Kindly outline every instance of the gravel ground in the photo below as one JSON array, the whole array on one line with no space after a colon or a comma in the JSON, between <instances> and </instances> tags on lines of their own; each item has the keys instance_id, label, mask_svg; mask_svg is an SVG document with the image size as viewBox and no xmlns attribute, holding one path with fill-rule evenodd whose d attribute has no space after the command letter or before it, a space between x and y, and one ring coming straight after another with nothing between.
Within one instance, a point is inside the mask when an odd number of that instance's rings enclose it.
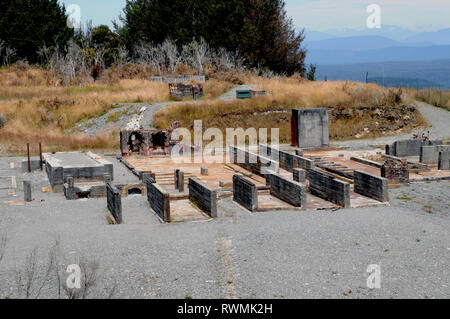
<instances>
[{"instance_id":1,"label":"gravel ground","mask_svg":"<svg viewBox=\"0 0 450 319\"><path fill-rule=\"evenodd\" d=\"M144 196L122 198L124 225L108 225L106 218L106 199L66 201L61 194L43 193L35 186L33 196L37 200L22 206L7 205L0 199L0 233L8 235L8 242L5 257L0 265L0 297L17 297L16 270L20 273L24 266L27 255L37 247L37 272L33 295L44 277L49 252L57 239L60 244L60 263L66 265L79 262L80 257L99 262L97 283L89 297L105 297L116 286L114 297L121 298L391 298L449 298L450 276L450 245L448 208L450 183L430 183L391 190L391 198L405 194L422 200L424 204L393 199L391 207L342 210L334 212L322 211L273 212L249 214L228 199L219 202L219 208L228 214L224 219L203 222L162 225L149 208ZM381 266L381 289L367 289L366 282L368 277L367 266L375 263ZM52 275L42 290L40 297L56 298L56 279ZM437 206L430 215L422 209L426 202ZM39 172L30 175L36 183L46 184ZM0 168L7 170L11 158L2 158Z\"/></svg>"},{"instance_id":2,"label":"gravel ground","mask_svg":"<svg viewBox=\"0 0 450 319\"><path fill-rule=\"evenodd\" d=\"M450 112L444 109L432 106L422 102L416 102L422 115L429 121L431 127L423 130L429 130L431 139L437 139L450 140ZM332 142L332 146L341 147L349 147L353 149L363 149L369 146L390 144L398 140L412 138L413 133L409 133L374 139L355 140L335 142ZM423 133L423 131L416 131L418 132Z\"/></svg>"}]
</instances>

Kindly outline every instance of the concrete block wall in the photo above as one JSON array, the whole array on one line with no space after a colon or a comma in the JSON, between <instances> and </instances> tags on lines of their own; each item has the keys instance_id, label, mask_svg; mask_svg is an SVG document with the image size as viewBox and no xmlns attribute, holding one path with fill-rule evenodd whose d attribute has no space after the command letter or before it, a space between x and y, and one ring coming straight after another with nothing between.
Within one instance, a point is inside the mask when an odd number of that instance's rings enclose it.
<instances>
[{"instance_id":1,"label":"concrete block wall","mask_svg":"<svg viewBox=\"0 0 450 319\"><path fill-rule=\"evenodd\" d=\"M279 172L279 164L269 158L258 155L236 147L230 146L230 158L232 162L250 171L255 174L262 176L266 175L270 171L275 172Z\"/></svg>"},{"instance_id":2,"label":"concrete block wall","mask_svg":"<svg viewBox=\"0 0 450 319\"><path fill-rule=\"evenodd\" d=\"M148 201L151 207L160 218L165 222L171 222L170 213L170 196L168 192L164 190L161 186L156 183L147 182L147 195Z\"/></svg>"},{"instance_id":3,"label":"concrete block wall","mask_svg":"<svg viewBox=\"0 0 450 319\"><path fill-rule=\"evenodd\" d=\"M326 200L334 203L345 208L350 208L350 184L345 182L340 181L336 179L330 175L317 170L318 169L313 169L309 171L310 190L311 194L317 196Z\"/></svg>"},{"instance_id":4,"label":"concrete block wall","mask_svg":"<svg viewBox=\"0 0 450 319\"><path fill-rule=\"evenodd\" d=\"M293 180L300 183L305 183L307 178L306 173L307 173L306 170L298 168L294 168L293 171Z\"/></svg>"},{"instance_id":5,"label":"concrete block wall","mask_svg":"<svg viewBox=\"0 0 450 319\"><path fill-rule=\"evenodd\" d=\"M388 202L389 200L388 183L388 179L380 177L357 170L354 170L354 192L381 202Z\"/></svg>"},{"instance_id":6,"label":"concrete block wall","mask_svg":"<svg viewBox=\"0 0 450 319\"><path fill-rule=\"evenodd\" d=\"M106 182L107 196L107 207L110 212L113 216L115 220L119 225L123 222L122 217L122 211L121 194L119 190L110 182L108 182L107 184Z\"/></svg>"},{"instance_id":7,"label":"concrete block wall","mask_svg":"<svg viewBox=\"0 0 450 319\"><path fill-rule=\"evenodd\" d=\"M195 178L189 178L188 184L189 190L189 198L191 202L195 203L198 207L212 218L218 218L217 211L217 191L209 188L206 184L202 183L199 179Z\"/></svg>"},{"instance_id":8,"label":"concrete block wall","mask_svg":"<svg viewBox=\"0 0 450 319\"><path fill-rule=\"evenodd\" d=\"M270 185L270 191L271 195L276 197L296 207L301 207L306 209L307 198L306 197L306 185L293 181L287 179L279 175L275 174L266 175L268 185Z\"/></svg>"},{"instance_id":9,"label":"concrete block wall","mask_svg":"<svg viewBox=\"0 0 450 319\"><path fill-rule=\"evenodd\" d=\"M329 144L329 117L327 108L315 108L311 109L292 109L292 115L296 120L298 129L297 144L298 148L318 148L327 147Z\"/></svg>"},{"instance_id":10,"label":"concrete block wall","mask_svg":"<svg viewBox=\"0 0 450 319\"><path fill-rule=\"evenodd\" d=\"M420 139L412 139L408 140L400 140L393 143L394 144L386 146L386 153L389 155L400 157L415 156L419 156L421 151L421 146L441 145L443 144L442 140L428 141L424 141Z\"/></svg>"},{"instance_id":11,"label":"concrete block wall","mask_svg":"<svg viewBox=\"0 0 450 319\"><path fill-rule=\"evenodd\" d=\"M257 188L255 184L248 180L238 175L233 175L233 200L235 201L247 209L253 212L257 210L258 206L258 201Z\"/></svg>"},{"instance_id":12,"label":"concrete block wall","mask_svg":"<svg viewBox=\"0 0 450 319\"><path fill-rule=\"evenodd\" d=\"M450 145L433 145L431 146L422 146L420 149L420 162L426 164L438 164L439 158L439 153L442 152L450 152Z\"/></svg>"},{"instance_id":13,"label":"concrete block wall","mask_svg":"<svg viewBox=\"0 0 450 319\"><path fill-rule=\"evenodd\" d=\"M450 151L445 151L447 152L439 152L438 169L441 170L450 170Z\"/></svg>"},{"instance_id":14,"label":"concrete block wall","mask_svg":"<svg viewBox=\"0 0 450 319\"><path fill-rule=\"evenodd\" d=\"M301 168L307 170L314 168L314 162L306 158L283 151L281 151L275 148L271 148L269 145L260 144L259 151L263 156L267 154L270 159L274 161L279 162L279 167L292 173L295 168Z\"/></svg>"}]
</instances>

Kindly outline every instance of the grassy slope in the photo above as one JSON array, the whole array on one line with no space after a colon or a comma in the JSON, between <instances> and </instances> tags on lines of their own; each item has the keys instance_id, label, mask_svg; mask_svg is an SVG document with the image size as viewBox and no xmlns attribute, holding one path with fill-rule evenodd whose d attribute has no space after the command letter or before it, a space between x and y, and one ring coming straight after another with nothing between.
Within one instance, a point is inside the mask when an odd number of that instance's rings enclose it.
<instances>
[{"instance_id":1,"label":"grassy slope","mask_svg":"<svg viewBox=\"0 0 450 319\"><path fill-rule=\"evenodd\" d=\"M281 142L290 142L290 120L292 108L329 107L331 121L330 132L331 139L366 138L411 131L412 129L425 123L421 114L412 106L395 101L397 91L385 89L375 85L367 85L349 82L305 82L292 78L275 79L247 78L248 83L257 83L260 88L268 91L268 96L229 103L218 101L212 101L201 104L195 102L172 105L165 109L159 111L155 116L155 124L159 127L166 127L174 121L179 121L182 127L192 128L194 119L204 119L204 128L211 127L219 127L224 133L227 127L257 128L279 128Z\"/></svg>"}]
</instances>

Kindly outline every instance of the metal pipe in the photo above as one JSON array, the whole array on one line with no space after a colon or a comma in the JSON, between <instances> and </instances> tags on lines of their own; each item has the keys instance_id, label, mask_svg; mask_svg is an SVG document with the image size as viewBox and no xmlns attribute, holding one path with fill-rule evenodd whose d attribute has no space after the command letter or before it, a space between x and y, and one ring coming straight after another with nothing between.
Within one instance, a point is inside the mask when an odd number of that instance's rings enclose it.
<instances>
[{"instance_id":1,"label":"metal pipe","mask_svg":"<svg viewBox=\"0 0 450 319\"><path fill-rule=\"evenodd\" d=\"M43 169L43 163L42 148L42 144L43 143L39 142L39 146L40 162L40 168L42 172Z\"/></svg>"},{"instance_id":2,"label":"metal pipe","mask_svg":"<svg viewBox=\"0 0 450 319\"><path fill-rule=\"evenodd\" d=\"M28 165L28 173L31 173L31 167L30 152L30 145L31 144L27 143L27 149Z\"/></svg>"}]
</instances>

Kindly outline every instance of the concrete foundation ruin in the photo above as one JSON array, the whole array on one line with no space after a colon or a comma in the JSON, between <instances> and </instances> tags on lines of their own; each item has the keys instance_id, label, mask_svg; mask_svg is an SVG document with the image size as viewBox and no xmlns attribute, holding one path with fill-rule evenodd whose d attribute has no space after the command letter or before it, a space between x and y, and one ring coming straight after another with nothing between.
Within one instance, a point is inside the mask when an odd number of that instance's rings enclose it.
<instances>
[{"instance_id":1,"label":"concrete foundation ruin","mask_svg":"<svg viewBox=\"0 0 450 319\"><path fill-rule=\"evenodd\" d=\"M328 109L324 108L315 108L313 109L292 109L292 116L291 124L292 132L292 146L296 146L300 148L321 148L329 146L329 120Z\"/></svg>"},{"instance_id":2,"label":"concrete foundation ruin","mask_svg":"<svg viewBox=\"0 0 450 319\"><path fill-rule=\"evenodd\" d=\"M122 156L135 155L148 156L152 156L155 151L161 150L165 154L169 154L172 147L178 143L177 139L173 138L173 133L178 127L178 123L174 122L169 129L165 130L124 130L120 132L120 147Z\"/></svg>"},{"instance_id":3,"label":"concrete foundation ruin","mask_svg":"<svg viewBox=\"0 0 450 319\"><path fill-rule=\"evenodd\" d=\"M199 99L204 96L203 89L203 85L201 84L192 84L174 83L170 83L169 86L169 92L171 97L178 100L182 100L184 99L191 98L195 100Z\"/></svg>"}]
</instances>

